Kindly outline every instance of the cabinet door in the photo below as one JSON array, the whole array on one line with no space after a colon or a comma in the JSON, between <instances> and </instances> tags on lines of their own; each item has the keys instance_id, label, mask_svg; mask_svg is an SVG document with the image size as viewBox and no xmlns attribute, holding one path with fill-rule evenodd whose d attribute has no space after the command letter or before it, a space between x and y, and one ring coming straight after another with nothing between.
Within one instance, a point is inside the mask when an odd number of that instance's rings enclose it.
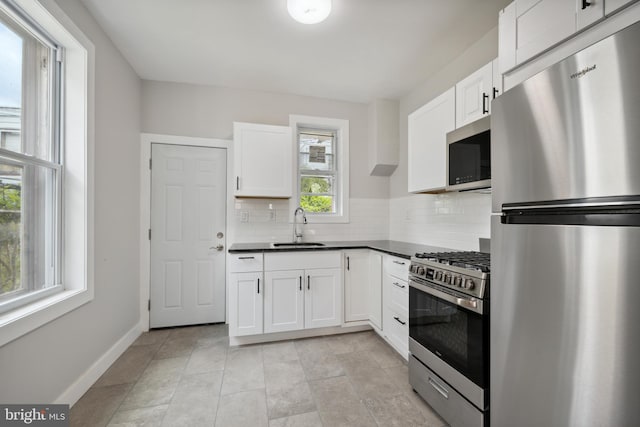
<instances>
[{"instance_id":1,"label":"cabinet door","mask_svg":"<svg viewBox=\"0 0 640 427\"><path fill-rule=\"evenodd\" d=\"M252 273L232 273L230 276L230 336L254 335L263 333L263 295L264 285L261 272L254 272Z\"/></svg>"},{"instance_id":2,"label":"cabinet door","mask_svg":"<svg viewBox=\"0 0 640 427\"><path fill-rule=\"evenodd\" d=\"M493 74L492 63L489 63L466 78L456 84L456 127L459 128L480 118L488 114L493 93Z\"/></svg>"},{"instance_id":3,"label":"cabinet door","mask_svg":"<svg viewBox=\"0 0 640 427\"><path fill-rule=\"evenodd\" d=\"M304 328L304 294L303 281L304 271L299 270L297 271L277 271L265 272L264 301L264 333L298 330Z\"/></svg>"},{"instance_id":4,"label":"cabinet door","mask_svg":"<svg viewBox=\"0 0 640 427\"><path fill-rule=\"evenodd\" d=\"M575 0L516 0L514 33L516 56L516 64L520 64L572 35L576 30L576 5Z\"/></svg>"},{"instance_id":5,"label":"cabinet door","mask_svg":"<svg viewBox=\"0 0 640 427\"><path fill-rule=\"evenodd\" d=\"M314 328L340 325L342 321L342 283L341 279L342 271L339 267L334 269L314 269L305 271L306 286L305 293L305 328Z\"/></svg>"},{"instance_id":6,"label":"cabinet door","mask_svg":"<svg viewBox=\"0 0 640 427\"><path fill-rule=\"evenodd\" d=\"M369 307L368 302L369 272L369 251L349 251L344 254L344 296L345 322L368 320Z\"/></svg>"},{"instance_id":7,"label":"cabinet door","mask_svg":"<svg viewBox=\"0 0 640 427\"><path fill-rule=\"evenodd\" d=\"M368 299L368 317L371 324L379 329L383 329L382 314L382 254L372 251L371 250L369 258L369 276Z\"/></svg>"},{"instance_id":8,"label":"cabinet door","mask_svg":"<svg viewBox=\"0 0 640 427\"><path fill-rule=\"evenodd\" d=\"M501 71L500 72L499 59L497 58L492 61L492 83L493 87L492 92L492 99L494 99L501 95L503 91L503 77Z\"/></svg>"},{"instance_id":9,"label":"cabinet door","mask_svg":"<svg viewBox=\"0 0 640 427\"><path fill-rule=\"evenodd\" d=\"M576 20L577 30L582 29L596 22L604 17L604 6L605 0L574 0L576 7Z\"/></svg>"},{"instance_id":10,"label":"cabinet door","mask_svg":"<svg viewBox=\"0 0 640 427\"><path fill-rule=\"evenodd\" d=\"M446 133L455 129L455 88L452 88L412 113L408 116L408 192L442 191L446 185Z\"/></svg>"},{"instance_id":11,"label":"cabinet door","mask_svg":"<svg viewBox=\"0 0 640 427\"><path fill-rule=\"evenodd\" d=\"M608 15L616 11L620 8L624 6L634 2L636 0L606 0L604 6L605 10L605 14Z\"/></svg>"},{"instance_id":12,"label":"cabinet door","mask_svg":"<svg viewBox=\"0 0 640 427\"><path fill-rule=\"evenodd\" d=\"M235 197L259 197L290 198L292 194L293 172L293 144L291 128L283 126L277 126L242 123L234 123L234 147Z\"/></svg>"}]
</instances>

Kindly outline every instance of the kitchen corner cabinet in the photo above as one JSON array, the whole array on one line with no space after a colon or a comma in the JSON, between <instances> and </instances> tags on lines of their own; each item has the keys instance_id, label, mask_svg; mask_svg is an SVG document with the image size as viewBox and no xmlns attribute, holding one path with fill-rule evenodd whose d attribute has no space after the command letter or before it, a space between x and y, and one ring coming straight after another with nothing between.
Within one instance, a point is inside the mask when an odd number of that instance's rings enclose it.
<instances>
[{"instance_id":1,"label":"kitchen corner cabinet","mask_svg":"<svg viewBox=\"0 0 640 427\"><path fill-rule=\"evenodd\" d=\"M343 266L344 264L344 296L345 322L360 321L365 321L369 319L369 302L368 298L369 288L369 250L352 250L344 252Z\"/></svg>"},{"instance_id":2,"label":"kitchen corner cabinet","mask_svg":"<svg viewBox=\"0 0 640 427\"><path fill-rule=\"evenodd\" d=\"M500 69L502 74L570 37L578 31L593 24L604 17L610 7L620 8L623 4L613 5L622 1L604 0L516 0L499 13L499 47Z\"/></svg>"},{"instance_id":3,"label":"kitchen corner cabinet","mask_svg":"<svg viewBox=\"0 0 640 427\"><path fill-rule=\"evenodd\" d=\"M452 88L408 115L408 191L414 193L443 191L446 185L446 134L455 129L455 88Z\"/></svg>"},{"instance_id":4,"label":"kitchen corner cabinet","mask_svg":"<svg viewBox=\"0 0 640 427\"><path fill-rule=\"evenodd\" d=\"M369 260L369 273L367 298L368 302L368 316L370 324L379 330L382 330L383 326L382 315L382 276L383 272L382 267L382 259L383 255L375 251L370 251Z\"/></svg>"},{"instance_id":5,"label":"kitchen corner cabinet","mask_svg":"<svg viewBox=\"0 0 640 427\"><path fill-rule=\"evenodd\" d=\"M239 197L287 198L292 197L293 179L293 143L291 127L234 122L234 196Z\"/></svg>"}]
</instances>

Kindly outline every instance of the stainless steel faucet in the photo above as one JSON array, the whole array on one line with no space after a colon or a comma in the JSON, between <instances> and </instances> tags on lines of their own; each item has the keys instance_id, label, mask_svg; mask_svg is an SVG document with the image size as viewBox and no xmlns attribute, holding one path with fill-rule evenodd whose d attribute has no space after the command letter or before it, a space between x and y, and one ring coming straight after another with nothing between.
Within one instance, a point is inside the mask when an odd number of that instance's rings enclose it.
<instances>
[{"instance_id":1,"label":"stainless steel faucet","mask_svg":"<svg viewBox=\"0 0 640 427\"><path fill-rule=\"evenodd\" d=\"M296 244L302 242L303 231L302 227L299 227L298 218L298 214L302 214L303 224L307 224L306 214L303 208L300 206L294 211L293 228L293 240Z\"/></svg>"}]
</instances>

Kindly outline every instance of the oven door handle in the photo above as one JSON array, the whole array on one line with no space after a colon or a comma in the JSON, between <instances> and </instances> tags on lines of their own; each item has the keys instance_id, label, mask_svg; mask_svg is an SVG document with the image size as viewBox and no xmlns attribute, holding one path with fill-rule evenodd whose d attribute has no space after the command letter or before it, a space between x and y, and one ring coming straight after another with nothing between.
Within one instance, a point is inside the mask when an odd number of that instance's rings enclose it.
<instances>
[{"instance_id":1,"label":"oven door handle","mask_svg":"<svg viewBox=\"0 0 640 427\"><path fill-rule=\"evenodd\" d=\"M471 299L465 298L439 290L412 280L409 281L409 286L438 298L482 315L483 313L483 306L482 301L473 298Z\"/></svg>"}]
</instances>

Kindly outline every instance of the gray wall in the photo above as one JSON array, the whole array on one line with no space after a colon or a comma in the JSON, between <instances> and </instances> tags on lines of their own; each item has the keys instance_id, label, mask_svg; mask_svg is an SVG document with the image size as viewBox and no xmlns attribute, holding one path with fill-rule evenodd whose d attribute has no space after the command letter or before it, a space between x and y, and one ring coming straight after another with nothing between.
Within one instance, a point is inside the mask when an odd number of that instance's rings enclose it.
<instances>
[{"instance_id":1,"label":"gray wall","mask_svg":"<svg viewBox=\"0 0 640 427\"><path fill-rule=\"evenodd\" d=\"M53 401L72 384L97 360L139 321L138 249L139 199L139 149L141 82L129 65L102 31L79 0L58 0L57 3L94 44L96 49L95 93L95 297L93 301L0 348L0 403L44 403ZM45 7L54 0L41 0Z\"/></svg>"},{"instance_id":2,"label":"gray wall","mask_svg":"<svg viewBox=\"0 0 640 427\"><path fill-rule=\"evenodd\" d=\"M143 81L142 90L142 131L150 133L228 139L232 138L234 121L238 121L289 126L289 114L307 115L350 120L350 198L389 198L389 177L369 177L368 164L368 107L364 104L346 102L310 97L228 88L150 81Z\"/></svg>"},{"instance_id":3,"label":"gray wall","mask_svg":"<svg viewBox=\"0 0 640 427\"><path fill-rule=\"evenodd\" d=\"M449 89L461 80L498 56L498 28L495 27L450 63L400 100L399 107L399 124L400 158L399 165L390 180L390 198L408 196L407 157L407 147L408 142L407 131L408 115L415 110L437 96Z\"/></svg>"}]
</instances>

